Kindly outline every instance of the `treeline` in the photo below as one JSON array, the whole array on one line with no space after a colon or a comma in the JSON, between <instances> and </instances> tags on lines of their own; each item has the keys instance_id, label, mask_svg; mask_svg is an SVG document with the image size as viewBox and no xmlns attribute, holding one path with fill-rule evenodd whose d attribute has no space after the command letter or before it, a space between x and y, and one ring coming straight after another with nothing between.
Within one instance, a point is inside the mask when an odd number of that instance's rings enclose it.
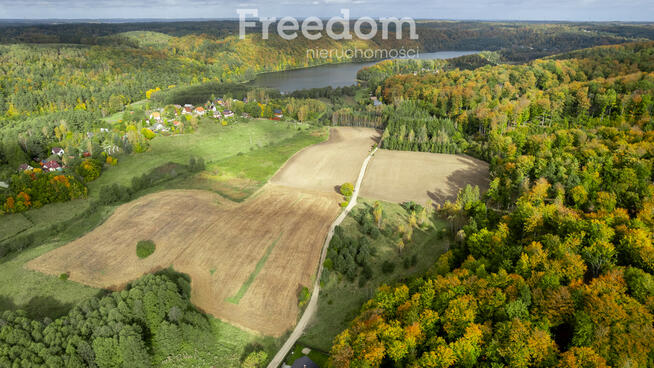
<instances>
[{"instance_id":1,"label":"treeline","mask_svg":"<svg viewBox=\"0 0 654 368\"><path fill-rule=\"evenodd\" d=\"M182 105L186 104L201 105L208 101L213 97L219 97L228 96L234 99L243 100L247 98L250 92L258 88L243 84L227 83L222 83L214 81L192 86L185 86L157 92L152 95L152 100L156 103L160 105L178 104ZM264 95L265 99L274 98L278 98L281 96L278 90L264 89L259 92Z\"/></svg>"},{"instance_id":2,"label":"treeline","mask_svg":"<svg viewBox=\"0 0 654 368\"><path fill-rule=\"evenodd\" d=\"M0 366L91 367L148 367L160 365L166 357L184 353L193 353L189 346L205 350L204 341L210 341L214 338L210 321L190 303L190 278L167 272L155 275L147 275L135 281L124 290L101 297L95 297L84 301L72 309L67 315L53 321L47 318L43 321L31 320L21 311L4 311L0 317Z\"/></svg>"},{"instance_id":3,"label":"treeline","mask_svg":"<svg viewBox=\"0 0 654 368\"><path fill-rule=\"evenodd\" d=\"M652 181L654 158L654 137L651 133L651 111L630 108L636 95L646 101L654 92L654 86L646 80L652 59L642 60L649 51L632 45L583 51L588 58L566 62L576 69L561 68L562 76L576 76L586 81L587 70L613 75L609 82L625 103L602 112L585 105L585 114L561 107L558 124L528 124L506 130L494 125L477 143L477 152L491 162L491 185L483 197L476 188L466 187L454 203L446 203L438 214L450 221L453 244L428 273L399 285L382 287L374 298L367 302L350 327L335 339L330 361L334 367L373 367L392 366L449 367L459 366L564 367L650 366L654 365L654 187ZM511 71L512 66L477 69L471 73L471 80L484 80L492 72L502 75L501 67ZM527 76L522 94L554 79ZM612 49L616 51L618 63L610 70L603 69ZM556 65L555 61L537 61L529 66ZM468 99L486 101L472 92ZM439 79L431 88L438 89L444 80ZM625 52L633 55L623 58L618 54Z\"/></svg>"}]
</instances>

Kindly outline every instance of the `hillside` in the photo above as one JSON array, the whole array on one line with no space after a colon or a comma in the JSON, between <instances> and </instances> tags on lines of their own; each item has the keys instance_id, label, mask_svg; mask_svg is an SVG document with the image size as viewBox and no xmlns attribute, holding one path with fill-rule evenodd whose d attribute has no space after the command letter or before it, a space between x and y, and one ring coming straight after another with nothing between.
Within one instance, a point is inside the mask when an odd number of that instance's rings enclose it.
<instances>
[{"instance_id":1,"label":"hillside","mask_svg":"<svg viewBox=\"0 0 654 368\"><path fill-rule=\"evenodd\" d=\"M444 204L439 215L450 222L453 245L424 276L382 288L367 302L349 327L335 339L330 358L334 367L377 367L390 365L432 367L467 366L562 366L647 366L654 364L654 245L652 165L654 161L654 137L651 133L654 98L652 43L640 43L583 50L549 60L537 60L525 65L487 66L470 71L453 71L420 75L399 75L388 78L381 93L386 101L402 98L417 101L437 116L453 119L470 144L468 150L490 161L490 188L485 195L470 187L460 192L456 201ZM383 135L399 142L419 138L400 123ZM422 150L419 144L408 149Z\"/></svg>"}]
</instances>

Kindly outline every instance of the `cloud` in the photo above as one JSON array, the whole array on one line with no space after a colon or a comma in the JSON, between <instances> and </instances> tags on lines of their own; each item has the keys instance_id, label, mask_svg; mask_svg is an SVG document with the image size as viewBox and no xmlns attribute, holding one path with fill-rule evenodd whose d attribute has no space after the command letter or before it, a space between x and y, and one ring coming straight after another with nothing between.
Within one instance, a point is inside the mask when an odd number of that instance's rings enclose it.
<instances>
[{"instance_id":1,"label":"cloud","mask_svg":"<svg viewBox=\"0 0 654 368\"><path fill-rule=\"evenodd\" d=\"M0 0L0 18L194 18L237 18L237 8L258 8L260 16L295 16L300 17L313 16L328 17L338 15L341 8L350 8L353 17L406 16L420 18L461 19L575 20L601 20L650 21L654 20L654 1L648 0L459 0L308 0L286 0L282 3L278 0L152 0L148 1L124 0Z\"/></svg>"}]
</instances>

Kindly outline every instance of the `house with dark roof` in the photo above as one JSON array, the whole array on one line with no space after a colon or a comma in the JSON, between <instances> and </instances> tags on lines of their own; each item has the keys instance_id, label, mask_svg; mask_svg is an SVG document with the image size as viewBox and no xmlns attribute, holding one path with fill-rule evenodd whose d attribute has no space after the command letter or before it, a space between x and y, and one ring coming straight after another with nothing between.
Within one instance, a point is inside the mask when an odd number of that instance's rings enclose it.
<instances>
[{"instance_id":1,"label":"house with dark roof","mask_svg":"<svg viewBox=\"0 0 654 368\"><path fill-rule=\"evenodd\" d=\"M19 171L33 170L33 167L31 165L27 164L21 164L18 169L19 169Z\"/></svg>"},{"instance_id":2,"label":"house with dark roof","mask_svg":"<svg viewBox=\"0 0 654 368\"><path fill-rule=\"evenodd\" d=\"M53 147L51 151L53 155L54 154L59 155L57 156L62 157L64 153L64 151L63 149L59 147L55 147L54 149Z\"/></svg>"},{"instance_id":3,"label":"house with dark roof","mask_svg":"<svg viewBox=\"0 0 654 368\"><path fill-rule=\"evenodd\" d=\"M225 118L233 117L234 115L234 113L230 110L225 110L224 109L223 114Z\"/></svg>"},{"instance_id":4,"label":"house with dark roof","mask_svg":"<svg viewBox=\"0 0 654 368\"><path fill-rule=\"evenodd\" d=\"M303 356L295 360L291 367L294 368L318 368L320 367L307 356Z\"/></svg>"},{"instance_id":5,"label":"house with dark roof","mask_svg":"<svg viewBox=\"0 0 654 368\"><path fill-rule=\"evenodd\" d=\"M43 163L42 166L43 170L46 171L52 172L55 171L60 171L63 169L62 168L59 163L53 160Z\"/></svg>"}]
</instances>

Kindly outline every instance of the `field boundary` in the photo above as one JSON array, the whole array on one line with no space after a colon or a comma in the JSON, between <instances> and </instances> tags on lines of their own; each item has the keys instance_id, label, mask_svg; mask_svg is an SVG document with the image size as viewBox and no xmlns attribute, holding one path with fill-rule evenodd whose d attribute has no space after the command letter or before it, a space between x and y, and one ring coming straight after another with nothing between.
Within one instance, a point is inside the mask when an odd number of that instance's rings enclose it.
<instances>
[{"instance_id":1,"label":"field boundary","mask_svg":"<svg viewBox=\"0 0 654 368\"><path fill-rule=\"evenodd\" d=\"M372 158L378 148L376 146L364 160L357 179L354 190L348 205L334 221L331 225L323 246L317 273L314 283L313 291L309 302L305 310L293 331L266 368L277 368L283 363L285 358L303 333L309 322L317 310L317 306L320 290L320 282L323 270L323 264L326 258L328 248L334 233L335 229L347 216L357 203L357 199L360 187L362 182L369 162Z\"/></svg>"}]
</instances>

